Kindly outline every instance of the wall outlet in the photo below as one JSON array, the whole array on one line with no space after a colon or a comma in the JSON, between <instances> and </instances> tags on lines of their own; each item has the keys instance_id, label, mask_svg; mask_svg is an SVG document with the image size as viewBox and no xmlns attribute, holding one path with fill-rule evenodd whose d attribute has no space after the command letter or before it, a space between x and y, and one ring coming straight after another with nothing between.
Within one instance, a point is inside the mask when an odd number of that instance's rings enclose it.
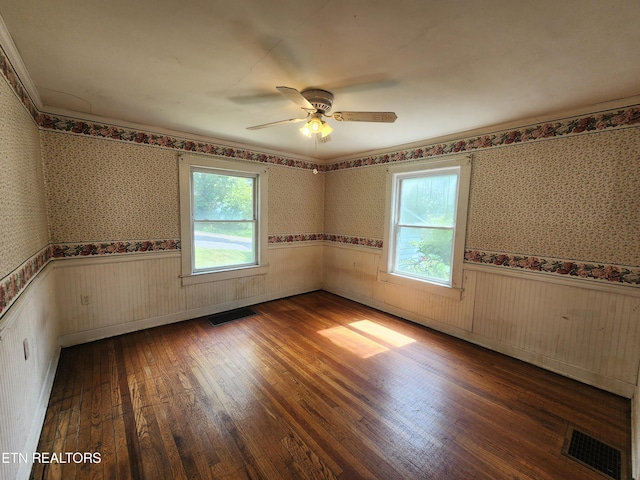
<instances>
[{"instance_id":1,"label":"wall outlet","mask_svg":"<svg viewBox=\"0 0 640 480\"><path fill-rule=\"evenodd\" d=\"M26 362L29 359L30 355L30 347L29 342L27 338L26 337L23 341L23 346L24 358Z\"/></svg>"},{"instance_id":2,"label":"wall outlet","mask_svg":"<svg viewBox=\"0 0 640 480\"><path fill-rule=\"evenodd\" d=\"M87 305L91 303L91 300L89 295L81 295L81 304L83 305Z\"/></svg>"}]
</instances>

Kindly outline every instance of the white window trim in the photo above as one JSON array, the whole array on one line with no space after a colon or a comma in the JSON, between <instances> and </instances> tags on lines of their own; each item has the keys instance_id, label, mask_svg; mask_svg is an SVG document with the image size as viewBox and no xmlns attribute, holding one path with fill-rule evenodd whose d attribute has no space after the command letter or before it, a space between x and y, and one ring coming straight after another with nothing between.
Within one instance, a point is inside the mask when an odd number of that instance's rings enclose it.
<instances>
[{"instance_id":1,"label":"white window trim","mask_svg":"<svg viewBox=\"0 0 640 480\"><path fill-rule=\"evenodd\" d=\"M411 288L460 300L463 289L463 265L470 183L471 173L471 156L457 156L451 158L411 162L389 166L387 177L385 209L385 226L383 247L378 274L379 281L403 287ZM453 251L452 278L451 286L436 283L426 280L402 275L391 272L391 267L393 259L393 219L395 203L395 191L396 179L398 175L416 172L451 168L459 166L459 175L455 233Z\"/></svg>"},{"instance_id":2,"label":"white window trim","mask_svg":"<svg viewBox=\"0 0 640 480\"><path fill-rule=\"evenodd\" d=\"M192 155L181 155L178 160L180 208L181 243L181 277L183 286L266 274L268 270L268 227L267 223L268 175L268 168L261 164L253 164L240 160L232 161L215 157ZM192 272L193 237L191 221L192 204L191 185L191 173L192 167L205 169L209 168L244 174L248 173L258 175L258 203L257 207L258 217L258 233L257 237L258 261L257 265L251 265L235 267L215 271L199 272Z\"/></svg>"}]
</instances>

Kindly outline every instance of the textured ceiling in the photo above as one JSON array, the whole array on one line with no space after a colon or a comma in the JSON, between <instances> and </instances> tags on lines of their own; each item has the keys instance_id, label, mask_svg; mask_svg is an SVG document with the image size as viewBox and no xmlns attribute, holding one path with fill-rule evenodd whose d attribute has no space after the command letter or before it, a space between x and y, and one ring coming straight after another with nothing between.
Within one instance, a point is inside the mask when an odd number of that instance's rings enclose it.
<instances>
[{"instance_id":1,"label":"textured ceiling","mask_svg":"<svg viewBox=\"0 0 640 480\"><path fill-rule=\"evenodd\" d=\"M283 1L269 0L136 0L86 1L0 0L0 14L48 113L70 113L86 118L99 117L191 134L325 160L431 139L468 130L547 115L640 94L640 3L636 0L543 0L528 2L509 0L446 1L374 0ZM335 93L334 110L395 111L399 119L393 124L330 123L334 128L331 143L319 144L300 135L298 123L251 131L246 127L305 115L299 107L275 90L277 84L296 88L321 87Z\"/></svg>"}]
</instances>

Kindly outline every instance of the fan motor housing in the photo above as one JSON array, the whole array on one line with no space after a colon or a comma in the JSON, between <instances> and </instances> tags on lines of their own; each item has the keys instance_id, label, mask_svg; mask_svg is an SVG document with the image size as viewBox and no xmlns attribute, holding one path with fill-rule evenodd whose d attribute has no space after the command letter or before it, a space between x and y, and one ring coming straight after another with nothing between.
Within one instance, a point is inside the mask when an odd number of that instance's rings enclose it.
<instances>
[{"instance_id":1,"label":"fan motor housing","mask_svg":"<svg viewBox=\"0 0 640 480\"><path fill-rule=\"evenodd\" d=\"M310 103L319 111L323 113L328 113L331 109L334 96L331 92L319 89L308 89L301 92L302 96Z\"/></svg>"}]
</instances>

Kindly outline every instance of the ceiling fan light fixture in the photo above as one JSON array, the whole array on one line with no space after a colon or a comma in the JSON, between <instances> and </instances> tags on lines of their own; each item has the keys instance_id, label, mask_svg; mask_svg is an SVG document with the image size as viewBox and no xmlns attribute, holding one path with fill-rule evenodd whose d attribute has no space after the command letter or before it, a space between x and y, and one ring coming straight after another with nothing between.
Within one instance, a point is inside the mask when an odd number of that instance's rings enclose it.
<instances>
[{"instance_id":1,"label":"ceiling fan light fixture","mask_svg":"<svg viewBox=\"0 0 640 480\"><path fill-rule=\"evenodd\" d=\"M310 128L312 133L319 133L322 129L323 124L324 122L318 118L313 118L309 123Z\"/></svg>"},{"instance_id":2,"label":"ceiling fan light fixture","mask_svg":"<svg viewBox=\"0 0 640 480\"><path fill-rule=\"evenodd\" d=\"M325 137L331 133L332 128L318 116L314 116L299 130L310 139L314 134L318 134Z\"/></svg>"}]
</instances>

